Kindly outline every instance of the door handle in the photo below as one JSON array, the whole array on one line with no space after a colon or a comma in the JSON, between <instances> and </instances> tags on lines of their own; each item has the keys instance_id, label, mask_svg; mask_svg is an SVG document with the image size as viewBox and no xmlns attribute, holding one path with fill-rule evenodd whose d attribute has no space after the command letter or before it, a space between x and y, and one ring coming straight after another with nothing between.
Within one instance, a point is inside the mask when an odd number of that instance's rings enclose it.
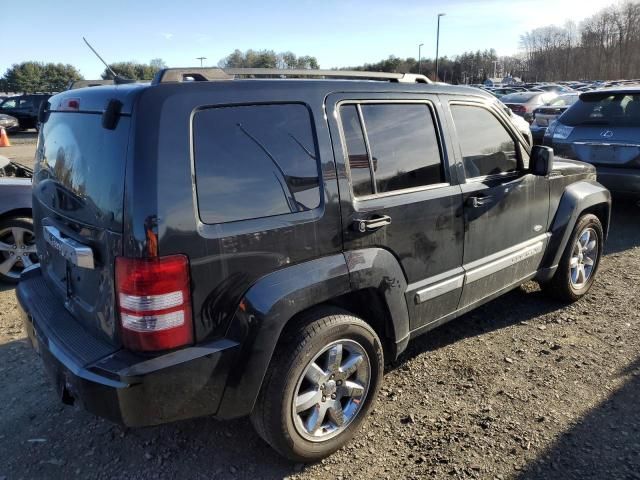
<instances>
[{"instance_id":1,"label":"door handle","mask_svg":"<svg viewBox=\"0 0 640 480\"><path fill-rule=\"evenodd\" d=\"M474 196L468 197L466 202L467 206L474 207L472 208L477 208L487 204L491 201L492 197L491 196L487 196L481 195L483 196Z\"/></svg>"},{"instance_id":2,"label":"door handle","mask_svg":"<svg viewBox=\"0 0 640 480\"><path fill-rule=\"evenodd\" d=\"M353 226L356 231L363 233L375 231L390 224L391 222L391 217L387 215L379 215L369 219L355 219L353 222Z\"/></svg>"}]
</instances>

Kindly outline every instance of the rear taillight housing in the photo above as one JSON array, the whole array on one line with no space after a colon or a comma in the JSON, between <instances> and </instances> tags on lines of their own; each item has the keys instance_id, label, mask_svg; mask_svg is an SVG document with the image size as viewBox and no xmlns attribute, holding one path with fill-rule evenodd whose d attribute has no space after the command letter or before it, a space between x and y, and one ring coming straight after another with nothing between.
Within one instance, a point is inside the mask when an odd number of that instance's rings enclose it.
<instances>
[{"instance_id":1,"label":"rear taillight housing","mask_svg":"<svg viewBox=\"0 0 640 480\"><path fill-rule=\"evenodd\" d=\"M193 343L193 329L188 260L183 254L147 259L139 259L120 257L116 258L115 268L116 290L123 344L126 348L137 351L154 351L172 349Z\"/></svg>"}]
</instances>

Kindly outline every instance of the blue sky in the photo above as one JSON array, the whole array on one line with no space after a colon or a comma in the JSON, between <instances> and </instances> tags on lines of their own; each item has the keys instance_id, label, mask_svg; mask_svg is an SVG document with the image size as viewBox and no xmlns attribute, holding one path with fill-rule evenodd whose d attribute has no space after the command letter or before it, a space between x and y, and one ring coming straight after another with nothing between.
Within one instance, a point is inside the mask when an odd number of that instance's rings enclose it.
<instances>
[{"instance_id":1,"label":"blue sky","mask_svg":"<svg viewBox=\"0 0 640 480\"><path fill-rule=\"evenodd\" d=\"M236 48L272 49L316 56L322 68L339 67L377 61L390 55L417 57L418 44L423 43L423 57L435 56L436 13L445 12L441 25L441 54L450 56L468 50L495 48L500 55L517 52L520 34L537 27L552 24L561 25L569 19L578 22L613 2L606 0L402 0L388 1L324 0L312 1L306 0L271 2L248 0L230 2L190 0L123 1L95 2L90 0L54 2L49 0L31 0L27 2L2 2L2 18L14 20L1 22L0 31L4 40L0 53L0 75L12 64L27 60L61 62L76 65L86 78L97 78L104 68L82 42L82 35L86 36L102 56L109 62L132 60L143 62L160 57L170 66L191 66L199 63L194 57L207 56L205 64L216 65L218 61Z\"/></svg>"}]
</instances>

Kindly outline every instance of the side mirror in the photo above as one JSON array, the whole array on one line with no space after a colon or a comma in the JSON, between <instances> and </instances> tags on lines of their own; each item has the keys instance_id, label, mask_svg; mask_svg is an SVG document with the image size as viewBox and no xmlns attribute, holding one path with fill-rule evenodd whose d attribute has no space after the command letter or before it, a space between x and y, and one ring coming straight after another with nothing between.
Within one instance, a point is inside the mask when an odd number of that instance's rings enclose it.
<instances>
[{"instance_id":1,"label":"side mirror","mask_svg":"<svg viewBox=\"0 0 640 480\"><path fill-rule=\"evenodd\" d=\"M546 176L550 174L553 169L554 157L554 153L552 148L546 146L534 145L531 150L530 167L531 173L538 176Z\"/></svg>"}]
</instances>

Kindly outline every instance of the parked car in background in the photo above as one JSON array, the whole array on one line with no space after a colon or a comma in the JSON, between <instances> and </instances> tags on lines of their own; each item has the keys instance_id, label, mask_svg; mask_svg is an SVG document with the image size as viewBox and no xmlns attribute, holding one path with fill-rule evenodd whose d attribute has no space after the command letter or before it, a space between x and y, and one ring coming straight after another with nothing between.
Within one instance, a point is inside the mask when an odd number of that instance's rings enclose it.
<instances>
[{"instance_id":1,"label":"parked car in background","mask_svg":"<svg viewBox=\"0 0 640 480\"><path fill-rule=\"evenodd\" d=\"M544 85L539 85L535 87L537 90L549 92L554 92L558 94L564 93L568 93L573 91L573 89L567 86L560 85L556 84L542 84Z\"/></svg>"},{"instance_id":2,"label":"parked car in background","mask_svg":"<svg viewBox=\"0 0 640 480\"><path fill-rule=\"evenodd\" d=\"M19 128L23 130L33 128L37 128L38 124L38 114L41 103L47 100L52 96L48 94L29 94L10 97L0 103L0 113L7 114L17 118L19 122Z\"/></svg>"},{"instance_id":3,"label":"parked car in background","mask_svg":"<svg viewBox=\"0 0 640 480\"><path fill-rule=\"evenodd\" d=\"M503 96L500 100L516 114L523 117L527 121L530 123L533 119L533 111L540 106L548 103L558 95L553 92L520 92Z\"/></svg>"},{"instance_id":4,"label":"parked car in background","mask_svg":"<svg viewBox=\"0 0 640 480\"><path fill-rule=\"evenodd\" d=\"M640 195L640 87L619 87L582 93L578 101L549 126L544 137L544 144L551 146L558 155L587 162L596 166L599 181L612 191Z\"/></svg>"},{"instance_id":5,"label":"parked car in background","mask_svg":"<svg viewBox=\"0 0 640 480\"><path fill-rule=\"evenodd\" d=\"M542 143L544 135L549 124L556 119L578 100L579 93L575 93L563 94L558 96L548 103L535 109L533 113L533 120L530 128L534 143Z\"/></svg>"},{"instance_id":6,"label":"parked car in background","mask_svg":"<svg viewBox=\"0 0 640 480\"><path fill-rule=\"evenodd\" d=\"M31 210L31 199L32 193L31 186L32 170L26 167L13 162L4 156L0 156L0 282L17 283L24 268L38 262L36 253Z\"/></svg>"},{"instance_id":7,"label":"parked car in background","mask_svg":"<svg viewBox=\"0 0 640 480\"><path fill-rule=\"evenodd\" d=\"M504 87L500 88L496 88L488 91L498 98L500 98L506 95L523 91L526 91L526 89L518 87Z\"/></svg>"},{"instance_id":8,"label":"parked car in background","mask_svg":"<svg viewBox=\"0 0 640 480\"><path fill-rule=\"evenodd\" d=\"M508 107L502 102L498 98L497 102L502 109L509 117L514 125L518 129L529 145L533 145L533 140L531 131L529 123L522 117L516 114Z\"/></svg>"},{"instance_id":9,"label":"parked car in background","mask_svg":"<svg viewBox=\"0 0 640 480\"><path fill-rule=\"evenodd\" d=\"M14 131L19 129L19 123L18 119L12 116L5 114L0 113L0 127L5 128L5 130L9 132Z\"/></svg>"}]
</instances>

